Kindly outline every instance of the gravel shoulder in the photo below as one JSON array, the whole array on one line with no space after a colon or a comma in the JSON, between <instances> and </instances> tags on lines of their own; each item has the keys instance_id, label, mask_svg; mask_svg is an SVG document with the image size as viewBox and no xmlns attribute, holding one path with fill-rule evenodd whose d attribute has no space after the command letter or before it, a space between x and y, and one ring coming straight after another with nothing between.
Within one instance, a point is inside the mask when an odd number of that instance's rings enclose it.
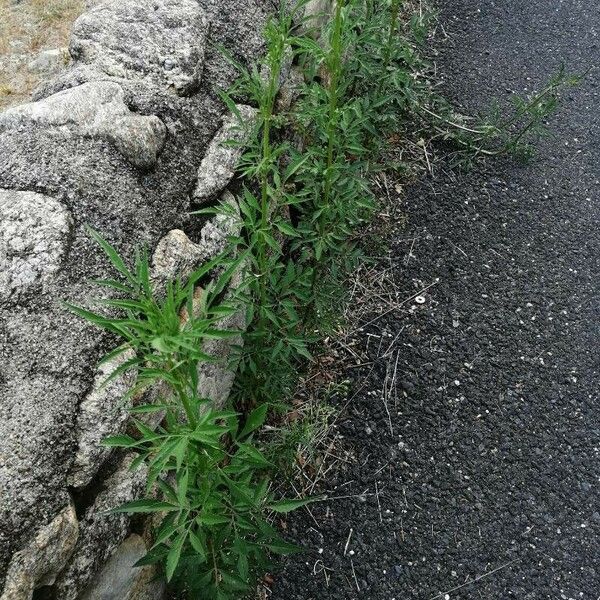
<instances>
[{"instance_id":1,"label":"gravel shoulder","mask_svg":"<svg viewBox=\"0 0 600 600\"><path fill-rule=\"evenodd\" d=\"M391 234L391 253L382 272L393 292L391 311L362 316L362 329L343 340L361 360L344 374L353 382L350 401L336 424L344 449L357 459L330 477L327 488L336 499L320 503L288 520L288 532L310 550L288 562L273 584L273 600L370 599L596 600L600 595L600 214L600 143L597 60L600 13L593 3L577 1L440 0L441 23L449 38L440 45L439 63L446 95L469 113L481 110L495 97L504 102L511 92L525 93L542 84L564 63L578 73L592 68L583 84L567 93L563 107L552 120L553 137L541 141L535 160L527 167L499 159L460 176L439 166L436 176L415 185L401 198L409 223ZM422 289L423 304L410 299Z\"/></svg>"}]
</instances>

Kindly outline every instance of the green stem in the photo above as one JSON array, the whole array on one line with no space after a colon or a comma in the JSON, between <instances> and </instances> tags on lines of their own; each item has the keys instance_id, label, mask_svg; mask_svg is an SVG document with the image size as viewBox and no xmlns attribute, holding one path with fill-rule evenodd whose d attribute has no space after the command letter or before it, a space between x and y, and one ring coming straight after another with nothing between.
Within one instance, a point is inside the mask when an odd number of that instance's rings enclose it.
<instances>
[{"instance_id":1,"label":"green stem","mask_svg":"<svg viewBox=\"0 0 600 600\"><path fill-rule=\"evenodd\" d=\"M551 83L545 88L537 94L525 105L515 112L515 114L498 125L498 129L506 129L512 125L537 106L549 95L556 92L559 86L555 83Z\"/></svg>"},{"instance_id":2,"label":"green stem","mask_svg":"<svg viewBox=\"0 0 600 600\"><path fill-rule=\"evenodd\" d=\"M214 545L210 540L209 543L209 551L212 557L213 561L213 572L215 583L215 587L220 587L219 573Z\"/></svg>"},{"instance_id":3,"label":"green stem","mask_svg":"<svg viewBox=\"0 0 600 600\"><path fill-rule=\"evenodd\" d=\"M388 31L388 37L384 52L384 57L381 75L377 90L377 96L379 96L382 90L390 63L391 59L392 47L394 41L394 37L396 33L401 0L392 0L390 11L390 19Z\"/></svg>"},{"instance_id":4,"label":"green stem","mask_svg":"<svg viewBox=\"0 0 600 600\"><path fill-rule=\"evenodd\" d=\"M257 255L259 283L259 321L258 328L260 332L263 328L265 320L264 311L267 301L267 244L264 238L269 228L269 181L272 157L271 136L271 127L275 101L278 89L281 65L281 59L286 46L282 44L278 50L276 58L272 61L267 88L262 109L263 126L262 131L262 151L263 171L261 175L261 211L260 228L261 234L258 238L258 250Z\"/></svg>"},{"instance_id":5,"label":"green stem","mask_svg":"<svg viewBox=\"0 0 600 600\"><path fill-rule=\"evenodd\" d=\"M342 11L346 0L337 0L335 18L334 31L332 41L330 72L331 78L329 92L328 130L327 133L328 142L327 157L327 165L325 178L324 197L324 202L326 209L329 208L330 198L332 183L332 169L334 157L334 151L336 136L336 112L338 108L339 98L339 78L341 73L343 45L342 42L342 30L343 26ZM323 224L326 213L326 211L321 214L321 223Z\"/></svg>"},{"instance_id":6,"label":"green stem","mask_svg":"<svg viewBox=\"0 0 600 600\"><path fill-rule=\"evenodd\" d=\"M333 177L332 169L335 156L335 143L337 135L337 123L336 114L339 102L339 80L342 68L343 38L342 40L343 24L342 12L346 0L337 0L334 21L334 26L328 63L328 69L330 77L327 134L327 155L324 186L323 191L323 205L318 224L318 232L321 237L325 236L326 219L330 210L330 205ZM312 288L314 290L318 276L318 261L316 261L313 269Z\"/></svg>"},{"instance_id":7,"label":"green stem","mask_svg":"<svg viewBox=\"0 0 600 600\"><path fill-rule=\"evenodd\" d=\"M521 140L536 124L536 122L532 120L524 127L521 130L514 138L507 141L497 150L492 153L498 155L504 154L509 152L511 148L514 149L518 148Z\"/></svg>"},{"instance_id":8,"label":"green stem","mask_svg":"<svg viewBox=\"0 0 600 600\"><path fill-rule=\"evenodd\" d=\"M175 365L176 363L171 359L167 359L165 366L166 366L166 371L176 380L170 386L184 411L186 415L189 424L195 428L197 425L198 421L191 402L187 393L186 392L188 380L185 374L180 371Z\"/></svg>"}]
</instances>

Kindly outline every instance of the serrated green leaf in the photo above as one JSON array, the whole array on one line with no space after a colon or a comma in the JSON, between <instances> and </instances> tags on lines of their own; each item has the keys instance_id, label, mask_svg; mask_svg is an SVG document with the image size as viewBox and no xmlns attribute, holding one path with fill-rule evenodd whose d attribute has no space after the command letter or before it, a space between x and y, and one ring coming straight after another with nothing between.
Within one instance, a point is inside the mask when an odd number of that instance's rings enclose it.
<instances>
[{"instance_id":1,"label":"serrated green leaf","mask_svg":"<svg viewBox=\"0 0 600 600\"><path fill-rule=\"evenodd\" d=\"M238 442L239 451L238 453L239 455L240 451L257 464L265 467L270 466L274 466L257 448L249 444Z\"/></svg>"},{"instance_id":2,"label":"serrated green leaf","mask_svg":"<svg viewBox=\"0 0 600 600\"><path fill-rule=\"evenodd\" d=\"M99 233L90 226L86 224L86 230L89 234L103 250L110 260L114 267L130 281L135 284L135 279L126 266L124 262L114 247L109 244Z\"/></svg>"},{"instance_id":3,"label":"serrated green leaf","mask_svg":"<svg viewBox=\"0 0 600 600\"><path fill-rule=\"evenodd\" d=\"M300 237L300 235L296 229L290 224L284 221L276 221L275 225L279 231L291 237Z\"/></svg>"},{"instance_id":4,"label":"serrated green leaf","mask_svg":"<svg viewBox=\"0 0 600 600\"><path fill-rule=\"evenodd\" d=\"M128 435L123 434L121 435L109 436L101 441L101 445L108 447L118 447L129 448L134 447L140 444L140 441L136 440Z\"/></svg>"},{"instance_id":5,"label":"serrated green leaf","mask_svg":"<svg viewBox=\"0 0 600 600\"><path fill-rule=\"evenodd\" d=\"M189 478L189 469L185 468L181 473L178 473L177 480L177 498L181 506L186 505L186 499L188 490Z\"/></svg>"},{"instance_id":6,"label":"serrated green leaf","mask_svg":"<svg viewBox=\"0 0 600 600\"><path fill-rule=\"evenodd\" d=\"M268 543L267 547L273 552L280 555L287 555L300 552L302 551L302 548L296 545L288 543L283 540L279 539L278 540L274 540Z\"/></svg>"},{"instance_id":7,"label":"serrated green leaf","mask_svg":"<svg viewBox=\"0 0 600 600\"><path fill-rule=\"evenodd\" d=\"M187 437L182 437L175 447L172 452L172 456L174 456L176 460L177 470L180 470L184 460L187 451L189 440Z\"/></svg>"},{"instance_id":8,"label":"serrated green leaf","mask_svg":"<svg viewBox=\"0 0 600 600\"><path fill-rule=\"evenodd\" d=\"M143 566L152 565L162 561L167 556L168 550L163 546L152 550L134 564L135 567L139 567Z\"/></svg>"},{"instance_id":9,"label":"serrated green leaf","mask_svg":"<svg viewBox=\"0 0 600 600\"><path fill-rule=\"evenodd\" d=\"M189 536L189 540L192 547L198 556L201 561L205 561L207 554L207 550L200 538L194 531L190 531Z\"/></svg>"},{"instance_id":10,"label":"serrated green leaf","mask_svg":"<svg viewBox=\"0 0 600 600\"><path fill-rule=\"evenodd\" d=\"M222 516L211 514L203 514L197 517L197 522L202 525L213 526L218 525L230 523L230 519L226 518Z\"/></svg>"},{"instance_id":11,"label":"serrated green leaf","mask_svg":"<svg viewBox=\"0 0 600 600\"><path fill-rule=\"evenodd\" d=\"M146 414L162 412L170 407L164 404L146 404L144 405L140 405L129 408L128 411L132 414Z\"/></svg>"},{"instance_id":12,"label":"serrated green leaf","mask_svg":"<svg viewBox=\"0 0 600 600\"><path fill-rule=\"evenodd\" d=\"M229 573L225 571L221 571L220 574L223 582L227 584L231 589L238 591L242 591L247 592L251 591L251 587L235 574Z\"/></svg>"}]
</instances>

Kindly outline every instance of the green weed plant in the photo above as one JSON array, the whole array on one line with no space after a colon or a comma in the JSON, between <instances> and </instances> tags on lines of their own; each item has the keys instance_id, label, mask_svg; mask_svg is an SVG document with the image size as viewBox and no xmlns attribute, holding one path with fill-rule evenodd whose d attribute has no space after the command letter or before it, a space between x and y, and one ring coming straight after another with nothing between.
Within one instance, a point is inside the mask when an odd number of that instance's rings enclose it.
<instances>
[{"instance_id":1,"label":"green weed plant","mask_svg":"<svg viewBox=\"0 0 600 600\"><path fill-rule=\"evenodd\" d=\"M221 95L226 106L239 116L234 99L241 97L258 108L251 130L238 170L243 185L238 195L239 215L228 204L198 211L241 220L241 235L230 238L227 250L182 281L173 281L161 295L151 287L147 253L137 253L132 269L96 231L89 232L106 253L117 275L115 279L97 282L112 291L116 298L104 301L106 312L95 312L68 304L71 311L109 332L122 343L103 360L110 361L126 351L134 354L110 375L114 378L131 369L138 375L131 397L153 388L162 390L157 402L130 407L133 431L105 439L104 445L136 454L132 468L147 468L146 497L116 508L111 512L152 514L155 525L154 544L140 564L161 563L165 574L188 598L225 600L251 595L261 577L272 565L270 556L298 550L283 540L270 517L299 508L312 499L280 500L271 492L272 452L284 457L286 438L295 446L305 437L302 423L268 449L260 433L272 411L285 410L302 365L311 358L309 347L325 333L331 299L343 293L339 283L357 259L356 230L371 218L377 206L368 179L385 156L391 136L415 121L417 134L454 144L464 158L508 152L527 154L531 136L541 133L548 115L555 109L561 87L576 82L562 71L538 94L517 101L514 114L503 118L498 111L474 126L463 125L450 105L433 92L427 76L429 65L422 52L430 15L416 12L407 18L405 4L399 0L334 0L330 21L317 42L313 36L297 33L301 5L270 20L265 32L266 52L263 62L249 69L234 62L240 77L231 90ZM237 373L234 393L228 405L222 408L197 393L201 365L217 360L203 350L208 340L232 341L243 333L244 346L234 346L231 364ZM286 73L292 63L300 66L305 79L294 106L282 114L275 109ZM243 312L248 329L240 332L221 327L224 318ZM230 290L233 278L240 280L234 293ZM151 428L149 417L160 424Z\"/></svg>"}]
</instances>

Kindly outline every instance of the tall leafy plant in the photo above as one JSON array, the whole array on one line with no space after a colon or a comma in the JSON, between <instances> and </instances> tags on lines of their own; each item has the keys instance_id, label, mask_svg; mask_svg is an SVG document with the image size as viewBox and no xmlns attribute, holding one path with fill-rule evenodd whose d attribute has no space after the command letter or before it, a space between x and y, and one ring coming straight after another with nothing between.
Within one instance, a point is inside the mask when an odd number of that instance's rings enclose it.
<instances>
[{"instance_id":1,"label":"tall leafy plant","mask_svg":"<svg viewBox=\"0 0 600 600\"><path fill-rule=\"evenodd\" d=\"M424 39L424 18L420 15L403 24L401 0L334 0L332 17L319 44L310 36L294 34L294 15L282 9L266 29L266 56L262 63L247 70L238 64L240 79L222 99L239 117L234 98L240 97L257 107L257 116L238 170L244 181L238 198L239 214L229 205L203 210L241 219L241 235L231 239L226 252L195 271L186 281L173 281L162 294L151 288L147 253L137 253L132 269L96 231L89 231L113 264L117 277L99 282L117 297L104 301L105 312L96 312L68 304L69 309L122 341L104 360L110 362L127 353L111 378L133 369L138 377L129 399L153 389L154 401L131 406L131 431L108 438L104 444L136 454L131 467L147 471L146 496L112 511L152 514L155 522L154 545L140 564L162 562L168 580L177 582L190 598L226 600L251 594L258 578L270 565L270 554L294 552L270 523L269 516L298 508L310 500L277 501L271 492L269 474L273 467L263 452L259 434L270 409L288 397L302 360L309 358L308 343L323 333L322 291L353 261L355 229L372 215L376 204L367 179L385 149L387 138L417 115L420 129L476 154L523 150L529 135L542 129L545 117L555 108L560 87L573 81L562 71L537 95L517 101L514 116L492 118L473 128L458 121L449 104L432 92L424 75L428 65L418 50ZM222 408L199 394L199 379L203 366L216 360L205 351L207 340L227 340L242 333L222 328L223 319L244 311L248 329L233 361L238 371L233 402ZM297 104L287 113L277 114L277 101L286 72L294 60L303 69L304 81ZM241 282L235 293L226 293L234 276Z\"/></svg>"},{"instance_id":2,"label":"tall leafy plant","mask_svg":"<svg viewBox=\"0 0 600 600\"><path fill-rule=\"evenodd\" d=\"M112 513L153 514L157 517L154 543L148 554L138 565L163 562L167 580L174 580L189 597L224 600L238 597L253 590L257 578L270 564L269 555L293 552L297 548L284 542L268 521L268 514L289 512L307 501L275 501L271 492L268 475L271 465L254 441L255 432L265 421L267 405L263 405L246 415L220 407L198 393L199 373L202 365L217 360L203 351L206 341L231 339L237 332L220 328L221 320L241 309L237 300L222 300L233 275L244 265L245 256L221 255L194 272L185 283L178 281L169 284L164 295L157 294L150 284L148 261L145 253L138 254L134 268L129 269L113 247L91 229L91 234L108 256L117 274L117 279L98 282L121 296L101 302L108 308L108 315L68 304L71 311L120 338L121 344L103 360L111 361L125 352L134 354L111 374L112 379L131 369L135 370L137 381L129 396L153 389L160 396L151 403L134 405L130 408L132 431L112 436L102 442L108 447L124 449L135 454L131 469L143 468L147 471L146 497L113 509ZM113 309L120 311L120 316L110 316Z\"/></svg>"},{"instance_id":3,"label":"tall leafy plant","mask_svg":"<svg viewBox=\"0 0 600 600\"><path fill-rule=\"evenodd\" d=\"M248 308L248 330L237 362L238 368L237 388L239 402L246 407L268 402L276 405L291 390L294 368L300 356L309 357L298 307L307 301L310 285L310 266L296 262L288 252L290 240L300 236L289 220L290 211L301 202L290 183L303 158L289 162L290 145L281 132L286 121L284 116L276 114L276 104L281 84L294 59L293 14L281 9L278 17L270 20L265 33L266 55L262 63L248 70L238 64L239 79L223 98L232 111L236 110L233 98L242 97L258 107L254 132L240 162L239 171L244 180L244 187L239 199L244 234L237 244L246 249L249 275L246 290L246 304Z\"/></svg>"},{"instance_id":4,"label":"tall leafy plant","mask_svg":"<svg viewBox=\"0 0 600 600\"><path fill-rule=\"evenodd\" d=\"M312 267L312 301L316 300L319 280L326 271L335 271L351 254L350 240L354 228L368 218L375 204L366 179L369 164L366 142L367 136L377 134L371 128L369 111L364 99L352 94L355 77L348 55L355 51L357 38L355 0L336 0L333 17L325 33L325 43L320 45L308 38L296 40L299 56L308 80L303 96L292 113L292 121L305 143L297 154L303 157L295 176L295 183L304 202L299 207L298 231L299 237L294 247Z\"/></svg>"}]
</instances>

